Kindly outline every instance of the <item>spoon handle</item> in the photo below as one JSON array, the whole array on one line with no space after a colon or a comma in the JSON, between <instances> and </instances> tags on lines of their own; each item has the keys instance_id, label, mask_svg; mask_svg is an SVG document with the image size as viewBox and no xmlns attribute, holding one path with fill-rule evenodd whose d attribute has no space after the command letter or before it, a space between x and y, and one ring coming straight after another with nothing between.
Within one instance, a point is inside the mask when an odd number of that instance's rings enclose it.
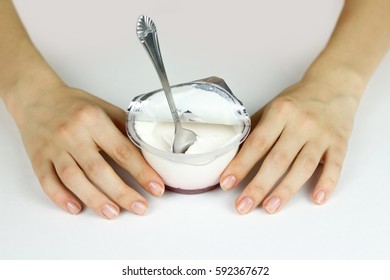
<instances>
[{"instance_id":1,"label":"spoon handle","mask_svg":"<svg viewBox=\"0 0 390 280\"><path fill-rule=\"evenodd\" d=\"M173 98L165 69L163 62L158 40L156 27L153 21L148 17L143 15L139 17L137 24L137 35L139 39L149 55L156 69L165 93L174 122L175 126L181 126L180 121Z\"/></svg>"}]
</instances>

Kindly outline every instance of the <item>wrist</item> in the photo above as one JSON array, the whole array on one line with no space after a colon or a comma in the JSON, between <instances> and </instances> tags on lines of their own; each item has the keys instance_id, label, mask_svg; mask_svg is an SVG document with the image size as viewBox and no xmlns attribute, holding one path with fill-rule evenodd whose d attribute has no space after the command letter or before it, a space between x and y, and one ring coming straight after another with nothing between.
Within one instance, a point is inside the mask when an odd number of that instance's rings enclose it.
<instances>
[{"instance_id":1,"label":"wrist","mask_svg":"<svg viewBox=\"0 0 390 280\"><path fill-rule=\"evenodd\" d=\"M31 42L27 41L20 45L11 58L5 63L6 72L2 71L0 78L0 94L8 110L17 122L22 118L23 112L26 106L30 106L39 100L44 93L44 89L55 86L63 85L62 81L45 61L36 49L32 46Z\"/></svg>"},{"instance_id":2,"label":"wrist","mask_svg":"<svg viewBox=\"0 0 390 280\"><path fill-rule=\"evenodd\" d=\"M308 69L302 78L302 82L313 82L321 84L334 90L328 91L331 93L335 93L335 92L355 98L358 100L362 97L369 78L362 74L350 64L347 62L321 54Z\"/></svg>"}]
</instances>

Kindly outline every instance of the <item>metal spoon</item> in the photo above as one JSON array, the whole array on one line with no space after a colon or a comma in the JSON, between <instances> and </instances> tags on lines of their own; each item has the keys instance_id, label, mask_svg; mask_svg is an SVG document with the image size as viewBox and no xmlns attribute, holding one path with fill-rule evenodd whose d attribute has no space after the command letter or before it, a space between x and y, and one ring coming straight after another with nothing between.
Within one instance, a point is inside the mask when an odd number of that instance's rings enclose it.
<instances>
[{"instance_id":1,"label":"metal spoon","mask_svg":"<svg viewBox=\"0 0 390 280\"><path fill-rule=\"evenodd\" d=\"M154 22L148 17L143 15L139 17L137 24L137 35L150 57L156 69L165 93L173 119L175 127L174 139L172 149L173 153L185 153L188 149L197 139L197 135L193 131L183 128L180 121L174 101L171 90L165 70L162 58L158 41L157 32Z\"/></svg>"}]
</instances>

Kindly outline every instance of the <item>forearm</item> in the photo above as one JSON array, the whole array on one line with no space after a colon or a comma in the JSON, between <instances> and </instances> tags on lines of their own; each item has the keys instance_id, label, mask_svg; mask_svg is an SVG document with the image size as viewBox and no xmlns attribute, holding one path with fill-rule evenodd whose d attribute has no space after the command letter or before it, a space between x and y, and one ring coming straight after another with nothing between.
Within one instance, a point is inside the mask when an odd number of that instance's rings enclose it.
<instances>
[{"instance_id":1,"label":"forearm","mask_svg":"<svg viewBox=\"0 0 390 280\"><path fill-rule=\"evenodd\" d=\"M38 92L34 87L44 86L49 83L58 83L60 80L48 65L32 43L17 14L11 0L0 0L0 69L0 96L4 101L11 114L16 114L15 110L16 104L21 105L19 102L28 102L37 97L36 93Z\"/></svg>"},{"instance_id":2,"label":"forearm","mask_svg":"<svg viewBox=\"0 0 390 280\"><path fill-rule=\"evenodd\" d=\"M345 4L333 33L326 47L305 73L304 79L328 80L330 83L346 85L356 90L356 97L360 97L363 92L362 88L364 88L375 69L390 47L390 0L346 0Z\"/></svg>"}]
</instances>

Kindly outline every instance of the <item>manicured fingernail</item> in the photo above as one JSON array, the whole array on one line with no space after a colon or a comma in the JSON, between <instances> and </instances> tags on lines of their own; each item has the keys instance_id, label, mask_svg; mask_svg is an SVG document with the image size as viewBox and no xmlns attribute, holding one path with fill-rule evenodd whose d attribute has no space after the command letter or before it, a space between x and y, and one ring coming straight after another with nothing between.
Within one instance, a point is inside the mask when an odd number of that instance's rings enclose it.
<instances>
[{"instance_id":1,"label":"manicured fingernail","mask_svg":"<svg viewBox=\"0 0 390 280\"><path fill-rule=\"evenodd\" d=\"M254 202L251 198L247 197L243 199L236 208L239 213L243 215L248 214L251 210L253 208Z\"/></svg>"},{"instance_id":2,"label":"manicured fingernail","mask_svg":"<svg viewBox=\"0 0 390 280\"><path fill-rule=\"evenodd\" d=\"M139 201L135 202L131 205L131 208L134 213L138 215L144 215L146 213L147 207L145 203L141 202L137 202Z\"/></svg>"},{"instance_id":3,"label":"manicured fingernail","mask_svg":"<svg viewBox=\"0 0 390 280\"><path fill-rule=\"evenodd\" d=\"M226 191L227 190L231 189L235 184L237 179L236 178L236 177L232 175L228 175L230 176L225 177L220 183L221 188Z\"/></svg>"},{"instance_id":4,"label":"manicured fingernail","mask_svg":"<svg viewBox=\"0 0 390 280\"><path fill-rule=\"evenodd\" d=\"M314 199L317 204L323 204L323 203L325 200L326 195L324 191L320 191L315 195L315 199Z\"/></svg>"},{"instance_id":5,"label":"manicured fingernail","mask_svg":"<svg viewBox=\"0 0 390 280\"><path fill-rule=\"evenodd\" d=\"M271 214L275 213L279 207L281 203L281 201L279 197L272 197L266 204L264 207L267 212Z\"/></svg>"},{"instance_id":6,"label":"manicured fingernail","mask_svg":"<svg viewBox=\"0 0 390 280\"><path fill-rule=\"evenodd\" d=\"M149 189L150 191L154 196L161 197L164 192L164 187L160 184L155 182L151 182L149 185Z\"/></svg>"},{"instance_id":7,"label":"manicured fingernail","mask_svg":"<svg viewBox=\"0 0 390 280\"><path fill-rule=\"evenodd\" d=\"M104 216L108 219L112 219L119 215L119 211L114 206L107 204L105 205L104 205L101 211Z\"/></svg>"},{"instance_id":8,"label":"manicured fingernail","mask_svg":"<svg viewBox=\"0 0 390 280\"><path fill-rule=\"evenodd\" d=\"M66 204L66 207L69 213L72 213L70 214L74 215L80 212L81 208L75 203L71 201Z\"/></svg>"}]
</instances>

